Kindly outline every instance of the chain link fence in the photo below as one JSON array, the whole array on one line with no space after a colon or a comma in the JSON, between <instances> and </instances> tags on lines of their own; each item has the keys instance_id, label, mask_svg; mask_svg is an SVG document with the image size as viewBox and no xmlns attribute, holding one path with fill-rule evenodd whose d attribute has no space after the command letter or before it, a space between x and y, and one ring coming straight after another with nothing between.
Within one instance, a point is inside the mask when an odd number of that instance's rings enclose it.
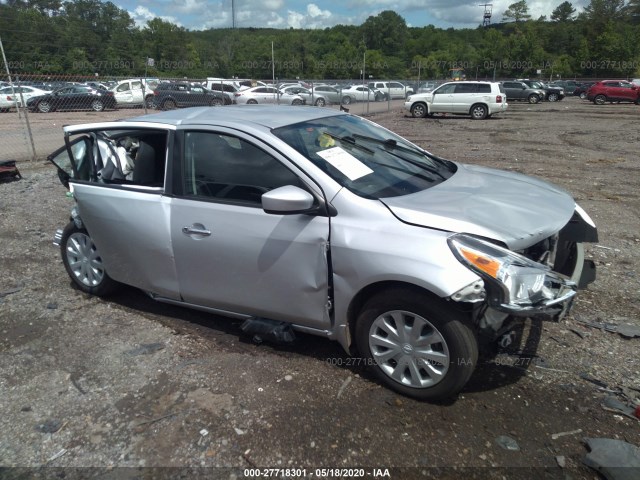
<instances>
[{"instance_id":1,"label":"chain link fence","mask_svg":"<svg viewBox=\"0 0 640 480\"><path fill-rule=\"evenodd\" d=\"M392 101L401 100L420 89L431 88L440 82L434 81L359 80L279 81L245 79L191 78L149 78L95 77L39 75L0 75L0 160L16 160L21 161L42 159L62 144L61 129L63 125L107 121L138 116L162 110L195 106L222 106L232 104L272 103L340 108L362 115L391 108Z\"/></svg>"}]
</instances>

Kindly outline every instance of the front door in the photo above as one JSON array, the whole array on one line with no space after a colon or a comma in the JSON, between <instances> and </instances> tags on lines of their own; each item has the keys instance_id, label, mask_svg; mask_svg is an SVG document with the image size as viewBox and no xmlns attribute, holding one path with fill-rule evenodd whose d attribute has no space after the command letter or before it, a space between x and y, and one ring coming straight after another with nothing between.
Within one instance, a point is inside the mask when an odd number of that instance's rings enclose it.
<instances>
[{"instance_id":1,"label":"front door","mask_svg":"<svg viewBox=\"0 0 640 480\"><path fill-rule=\"evenodd\" d=\"M432 102L430 110L430 113L441 113L451 112L453 101L453 97L456 86L457 85L452 83L443 86L435 90L432 95Z\"/></svg>"},{"instance_id":2,"label":"front door","mask_svg":"<svg viewBox=\"0 0 640 480\"><path fill-rule=\"evenodd\" d=\"M171 206L171 234L181 295L184 301L225 311L259 316L322 328L328 328L328 267L327 258L329 221L327 217L300 214L288 215L267 214L261 207L261 194L279 186L292 185L307 189L303 175L272 149L249 137L222 129L216 132L187 130L180 136L183 152L182 178L176 180L176 193Z\"/></svg>"}]
</instances>

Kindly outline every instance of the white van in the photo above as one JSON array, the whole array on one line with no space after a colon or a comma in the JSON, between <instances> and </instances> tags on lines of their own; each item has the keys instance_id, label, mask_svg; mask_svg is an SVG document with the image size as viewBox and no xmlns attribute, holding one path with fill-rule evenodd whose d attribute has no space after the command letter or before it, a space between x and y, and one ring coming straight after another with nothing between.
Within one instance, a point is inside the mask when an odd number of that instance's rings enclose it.
<instances>
[{"instance_id":1,"label":"white van","mask_svg":"<svg viewBox=\"0 0 640 480\"><path fill-rule=\"evenodd\" d=\"M152 108L153 104L154 90L160 82L158 78L133 78L119 81L111 90L113 91L118 107L135 106L141 106L146 99L147 108Z\"/></svg>"},{"instance_id":2,"label":"white van","mask_svg":"<svg viewBox=\"0 0 640 480\"><path fill-rule=\"evenodd\" d=\"M255 86L255 83L248 79L226 79L220 78L208 77L203 84L207 89L214 90L222 90L220 85L231 85L237 89L235 90L241 90Z\"/></svg>"}]
</instances>

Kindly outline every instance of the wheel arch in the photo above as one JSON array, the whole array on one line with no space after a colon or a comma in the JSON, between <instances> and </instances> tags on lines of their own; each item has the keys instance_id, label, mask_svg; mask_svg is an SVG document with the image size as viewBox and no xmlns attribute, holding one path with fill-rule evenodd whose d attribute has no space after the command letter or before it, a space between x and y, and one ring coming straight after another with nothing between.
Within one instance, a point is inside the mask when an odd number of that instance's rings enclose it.
<instances>
[{"instance_id":1,"label":"wheel arch","mask_svg":"<svg viewBox=\"0 0 640 480\"><path fill-rule=\"evenodd\" d=\"M400 289L418 295L423 295L427 298L435 302L447 302L445 298L439 296L428 289L411 283L395 280L388 280L386 281L380 281L363 287L351 300L348 307L345 321L348 334L346 342L343 346L349 353L354 354L356 353L354 340L357 317L367 301L376 296L381 295L392 290ZM460 312L468 314L469 325L472 325L471 320L471 316L463 307L464 304L458 304L455 302L449 302L460 310Z\"/></svg>"}]
</instances>

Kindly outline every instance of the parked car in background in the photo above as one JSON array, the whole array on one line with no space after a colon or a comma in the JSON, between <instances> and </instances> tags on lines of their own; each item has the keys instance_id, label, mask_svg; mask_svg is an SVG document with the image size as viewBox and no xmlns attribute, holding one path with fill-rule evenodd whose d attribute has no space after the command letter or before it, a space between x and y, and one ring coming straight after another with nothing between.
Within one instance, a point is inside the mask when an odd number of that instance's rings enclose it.
<instances>
[{"instance_id":1,"label":"parked car in background","mask_svg":"<svg viewBox=\"0 0 640 480\"><path fill-rule=\"evenodd\" d=\"M113 91L118 107L135 106L141 106L146 102L148 108L153 108L153 102L154 98L153 91L160 83L159 79L139 78L123 80L110 89Z\"/></svg>"},{"instance_id":2,"label":"parked car in background","mask_svg":"<svg viewBox=\"0 0 640 480\"><path fill-rule=\"evenodd\" d=\"M635 85L640 87L640 78L635 78L631 80L631 84L632 83Z\"/></svg>"},{"instance_id":3,"label":"parked car in background","mask_svg":"<svg viewBox=\"0 0 640 480\"><path fill-rule=\"evenodd\" d=\"M384 99L384 95L379 91L366 86L358 85L353 85L349 87L342 89L342 103L346 105L355 102L370 101L368 102L381 101Z\"/></svg>"},{"instance_id":4,"label":"parked car in background","mask_svg":"<svg viewBox=\"0 0 640 480\"><path fill-rule=\"evenodd\" d=\"M538 103L544 99L546 93L541 89L535 89L520 81L503 81L502 85L508 101L526 101L532 104Z\"/></svg>"},{"instance_id":5,"label":"parked car in background","mask_svg":"<svg viewBox=\"0 0 640 480\"><path fill-rule=\"evenodd\" d=\"M212 77L208 77L203 84L207 89L213 90L221 90L218 88L212 88L216 85L230 85L236 88L236 90L243 90L254 86L254 81L247 79L228 79ZM263 82L257 82L259 84Z\"/></svg>"},{"instance_id":6,"label":"parked car in background","mask_svg":"<svg viewBox=\"0 0 640 480\"><path fill-rule=\"evenodd\" d=\"M153 92L154 98L153 102L156 108L163 110L171 110L179 108L198 106L219 106L231 104L231 100L224 92L208 90L200 84L194 84L187 82L170 82L166 83L160 83Z\"/></svg>"},{"instance_id":7,"label":"parked car in background","mask_svg":"<svg viewBox=\"0 0 640 480\"><path fill-rule=\"evenodd\" d=\"M368 83L369 88L379 91L383 95L383 99L406 99L409 95L414 93L413 87L405 85L399 82L391 81L376 81Z\"/></svg>"},{"instance_id":8,"label":"parked car in background","mask_svg":"<svg viewBox=\"0 0 640 480\"><path fill-rule=\"evenodd\" d=\"M595 263L584 258L583 243L598 241L596 225L567 192L538 178L441 159L369 120L332 109L262 106L199 108L116 121L64 126L65 146L48 156L59 168L59 176L72 190L75 205L69 222L54 234L65 270L76 288L87 294L105 296L117 289L140 289L159 302L199 309L243 320L242 329L249 336L292 338L295 330L337 341L382 383L401 394L423 400L441 400L455 395L466 385L478 363L481 338L505 341L523 317L559 321L567 315L579 288L584 288L595 278Z\"/></svg>"},{"instance_id":9,"label":"parked car in background","mask_svg":"<svg viewBox=\"0 0 640 480\"><path fill-rule=\"evenodd\" d=\"M239 104L273 104L296 105L303 105L305 102L304 98L296 94L282 93L281 94L277 88L269 86L258 86L239 91L234 94L234 103Z\"/></svg>"},{"instance_id":10,"label":"parked car in background","mask_svg":"<svg viewBox=\"0 0 640 480\"><path fill-rule=\"evenodd\" d=\"M428 93L432 91L437 87L443 83L444 82L432 81L422 81L417 84L415 91L415 93Z\"/></svg>"},{"instance_id":11,"label":"parked car in background","mask_svg":"<svg viewBox=\"0 0 640 480\"><path fill-rule=\"evenodd\" d=\"M343 99L341 89L328 85L317 84L319 85L313 85L312 92L317 95L321 95L325 99L326 103L333 104L341 104Z\"/></svg>"},{"instance_id":12,"label":"parked car in background","mask_svg":"<svg viewBox=\"0 0 640 480\"><path fill-rule=\"evenodd\" d=\"M229 103L233 103L234 94L239 90L239 88L230 83L225 83L209 82L208 85L210 86L204 86L210 90L223 92L229 99Z\"/></svg>"},{"instance_id":13,"label":"parked car in background","mask_svg":"<svg viewBox=\"0 0 640 480\"><path fill-rule=\"evenodd\" d=\"M566 94L573 94L573 92L580 82L579 82L575 80L555 80L557 81L550 82L549 85L555 86L563 88Z\"/></svg>"},{"instance_id":14,"label":"parked car in background","mask_svg":"<svg viewBox=\"0 0 640 480\"><path fill-rule=\"evenodd\" d=\"M605 80L597 82L591 86L587 92L587 99L599 105L605 104L607 102L632 102L640 105L640 87L630 82L622 80Z\"/></svg>"},{"instance_id":15,"label":"parked car in background","mask_svg":"<svg viewBox=\"0 0 640 480\"><path fill-rule=\"evenodd\" d=\"M26 105L27 100L33 97L45 95L51 92L48 91L29 86L7 86L0 89L0 112L4 112L17 106L23 106L23 99Z\"/></svg>"},{"instance_id":16,"label":"parked car in background","mask_svg":"<svg viewBox=\"0 0 640 480\"><path fill-rule=\"evenodd\" d=\"M577 85L573 92L572 96L577 96L582 99L586 99L587 97L587 92L590 87L596 83L594 82L582 82Z\"/></svg>"},{"instance_id":17,"label":"parked car in background","mask_svg":"<svg viewBox=\"0 0 640 480\"><path fill-rule=\"evenodd\" d=\"M424 117L439 113L467 115L474 119L485 119L495 114L505 112L508 106L506 96L499 82L466 81L457 81L443 84L431 92L411 95L407 99L404 105L404 109L411 113L413 117Z\"/></svg>"},{"instance_id":18,"label":"parked car in background","mask_svg":"<svg viewBox=\"0 0 640 480\"><path fill-rule=\"evenodd\" d=\"M323 107L331 102L327 100L327 98L323 96L321 92L313 91L306 88L298 85L292 86L286 86L280 89L281 94L297 95L301 96L305 100L305 104L309 105L313 105Z\"/></svg>"},{"instance_id":19,"label":"parked car in background","mask_svg":"<svg viewBox=\"0 0 640 480\"><path fill-rule=\"evenodd\" d=\"M27 106L30 111L37 111L43 113L59 110L85 110L89 109L98 112L108 109L115 109L117 104L113 91L97 90L89 86L77 85L72 85L43 95L30 98L27 102Z\"/></svg>"},{"instance_id":20,"label":"parked car in background","mask_svg":"<svg viewBox=\"0 0 640 480\"><path fill-rule=\"evenodd\" d=\"M537 80L521 79L520 81L525 84L531 88L544 91L544 100L552 102L560 101L564 99L565 95L564 89L560 87L548 85L543 82Z\"/></svg>"}]
</instances>

